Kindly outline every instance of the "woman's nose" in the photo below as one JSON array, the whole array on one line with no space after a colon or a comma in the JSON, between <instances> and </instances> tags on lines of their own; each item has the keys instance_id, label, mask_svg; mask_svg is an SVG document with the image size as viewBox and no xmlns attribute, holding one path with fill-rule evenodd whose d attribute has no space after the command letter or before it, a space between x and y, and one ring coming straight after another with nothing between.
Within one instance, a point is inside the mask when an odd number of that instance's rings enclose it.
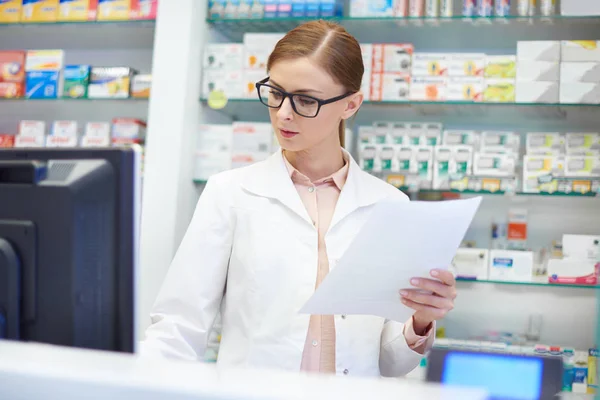
<instances>
[{"instance_id":1,"label":"woman's nose","mask_svg":"<svg viewBox=\"0 0 600 400\"><path fill-rule=\"evenodd\" d=\"M286 98L283 102L277 113L277 117L281 120L284 121L288 121L292 119L293 117L293 109L292 107L290 98Z\"/></svg>"}]
</instances>

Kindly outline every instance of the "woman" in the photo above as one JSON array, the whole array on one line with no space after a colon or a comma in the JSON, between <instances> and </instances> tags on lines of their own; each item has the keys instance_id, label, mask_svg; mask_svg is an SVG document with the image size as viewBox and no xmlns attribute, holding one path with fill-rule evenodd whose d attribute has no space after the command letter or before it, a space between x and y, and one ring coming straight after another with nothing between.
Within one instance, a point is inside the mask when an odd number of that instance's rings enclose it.
<instances>
[{"instance_id":1,"label":"woman","mask_svg":"<svg viewBox=\"0 0 600 400\"><path fill-rule=\"evenodd\" d=\"M289 32L276 46L268 61L269 77L257 84L261 102L269 108L270 118L282 150L263 162L219 174L210 179L200 199L193 219L172 264L151 316L152 322L142 346L142 352L190 360L202 359L217 312L222 313L222 335L218 363L226 365L277 368L285 370L359 375L402 376L414 369L433 342L435 322L452 309L456 292L453 274L442 270L432 270L432 279L415 279L413 289L399 291L399 301L416 311L409 321L389 321L373 316L308 316L297 313L343 253L368 217L375 203L386 198L406 199L405 195L390 185L362 171L343 148L344 121L356 114L364 100L360 88L364 70L361 49L357 41L341 27L331 23L320 21L305 24Z\"/></svg>"}]
</instances>

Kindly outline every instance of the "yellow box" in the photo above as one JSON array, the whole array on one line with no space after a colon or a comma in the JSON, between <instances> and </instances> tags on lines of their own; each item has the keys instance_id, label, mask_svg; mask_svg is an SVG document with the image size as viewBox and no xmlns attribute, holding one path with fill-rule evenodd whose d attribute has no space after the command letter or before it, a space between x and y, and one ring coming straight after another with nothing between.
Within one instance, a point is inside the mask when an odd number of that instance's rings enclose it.
<instances>
[{"instance_id":1,"label":"yellow box","mask_svg":"<svg viewBox=\"0 0 600 400\"><path fill-rule=\"evenodd\" d=\"M59 0L60 2L59 9L57 17L58 21L95 21L97 16L97 10L98 0Z\"/></svg>"},{"instance_id":2,"label":"yellow box","mask_svg":"<svg viewBox=\"0 0 600 400\"><path fill-rule=\"evenodd\" d=\"M56 22L58 11L59 0L23 0L23 3L21 15L21 22Z\"/></svg>"},{"instance_id":3,"label":"yellow box","mask_svg":"<svg viewBox=\"0 0 600 400\"><path fill-rule=\"evenodd\" d=\"M135 14L135 10L132 6L133 0L99 0L98 4L98 8L97 21L125 20L133 19L131 14Z\"/></svg>"},{"instance_id":4,"label":"yellow box","mask_svg":"<svg viewBox=\"0 0 600 400\"><path fill-rule=\"evenodd\" d=\"M0 23L16 23L20 21L21 14L22 8L22 0L0 0Z\"/></svg>"}]
</instances>

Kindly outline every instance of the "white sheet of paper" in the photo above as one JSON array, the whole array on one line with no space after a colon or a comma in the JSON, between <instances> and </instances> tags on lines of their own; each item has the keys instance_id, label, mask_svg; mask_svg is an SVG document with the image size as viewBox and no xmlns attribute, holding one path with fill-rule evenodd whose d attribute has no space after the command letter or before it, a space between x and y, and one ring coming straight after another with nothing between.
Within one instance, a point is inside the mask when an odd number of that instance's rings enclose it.
<instances>
[{"instance_id":1,"label":"white sheet of paper","mask_svg":"<svg viewBox=\"0 0 600 400\"><path fill-rule=\"evenodd\" d=\"M481 197L471 199L436 202L383 201L375 205L371 215L342 257L301 310L299 313L317 315L373 315L404 323L415 311L401 304L399 290L406 288L414 288L410 283L410 279L416 277L430 277L430 270L434 268L444 269L448 268L481 202Z\"/></svg>"}]
</instances>

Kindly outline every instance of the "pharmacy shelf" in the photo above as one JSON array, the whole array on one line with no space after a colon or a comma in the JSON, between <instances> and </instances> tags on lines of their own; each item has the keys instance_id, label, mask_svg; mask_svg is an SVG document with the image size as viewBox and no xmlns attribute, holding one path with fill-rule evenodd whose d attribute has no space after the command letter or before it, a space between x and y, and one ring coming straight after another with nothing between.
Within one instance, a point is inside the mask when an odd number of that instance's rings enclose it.
<instances>
[{"instance_id":1,"label":"pharmacy shelf","mask_svg":"<svg viewBox=\"0 0 600 400\"><path fill-rule=\"evenodd\" d=\"M566 284L554 284L542 282L518 282L508 281L486 280L473 280L469 279L457 278L457 282L461 284L489 284L511 286L519 286L540 287L551 288L557 287L562 288L583 289L596 290L600 290L600 286L596 285L588 285Z\"/></svg>"},{"instance_id":2,"label":"pharmacy shelf","mask_svg":"<svg viewBox=\"0 0 600 400\"><path fill-rule=\"evenodd\" d=\"M600 23L600 16L587 16L583 17L573 16L536 16L526 17L518 16L496 17L465 17L461 15L449 17L432 18L428 17L346 17L322 18L339 23L353 33L375 28L380 31L400 28L443 27L464 26L477 28L495 26L502 28L508 25L516 25L530 27L550 26L555 27L569 27L575 25L591 25ZM308 18L274 18L252 19L243 18L223 19L214 19L208 18L207 23L215 29L233 41L241 41L245 32L286 32L301 24L314 19Z\"/></svg>"},{"instance_id":3,"label":"pharmacy shelf","mask_svg":"<svg viewBox=\"0 0 600 400\"><path fill-rule=\"evenodd\" d=\"M20 102L24 103L31 102L97 102L95 101L102 102L108 101L119 102L146 102L150 100L147 98L91 98L70 98L64 97L66 98L0 98L0 102Z\"/></svg>"},{"instance_id":4,"label":"pharmacy shelf","mask_svg":"<svg viewBox=\"0 0 600 400\"><path fill-rule=\"evenodd\" d=\"M572 197L576 198L580 197L589 198L600 197L600 193L579 193L575 192L567 193L538 193L516 192L512 192L498 191L494 192L488 191L479 191L467 190L463 191L453 190L419 190L414 192L415 194L428 196L431 195L439 195L443 198L445 196L452 196L454 197L463 195L466 196L504 196L509 197L513 196L524 197L548 197L552 198L563 197ZM412 193L409 187L403 187L399 189L408 193Z\"/></svg>"},{"instance_id":5,"label":"pharmacy shelf","mask_svg":"<svg viewBox=\"0 0 600 400\"><path fill-rule=\"evenodd\" d=\"M82 25L86 27L94 26L121 26L125 25L129 26L133 25L138 26L155 26L155 20L116 20L114 21L51 21L47 22L7 23L0 23L0 29L7 28L26 27L49 26L75 26Z\"/></svg>"}]
</instances>

